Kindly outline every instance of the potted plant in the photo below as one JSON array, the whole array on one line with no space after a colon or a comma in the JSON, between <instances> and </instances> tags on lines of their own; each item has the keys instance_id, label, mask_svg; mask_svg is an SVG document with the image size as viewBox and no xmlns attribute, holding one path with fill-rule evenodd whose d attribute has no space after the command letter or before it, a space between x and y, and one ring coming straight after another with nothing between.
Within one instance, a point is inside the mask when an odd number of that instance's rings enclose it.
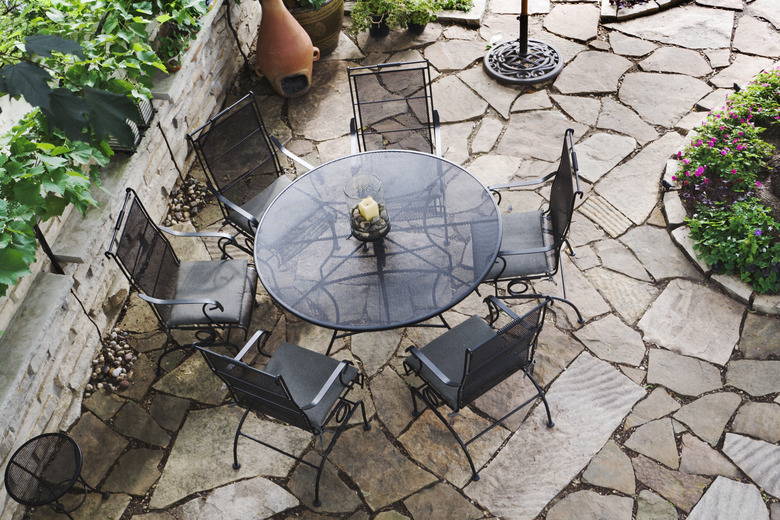
<instances>
[{"instance_id":1,"label":"potted plant","mask_svg":"<svg viewBox=\"0 0 780 520\"><path fill-rule=\"evenodd\" d=\"M439 4L437 0L404 0L403 5L405 12L405 16L406 26L409 31L416 34L420 34L424 31L427 23L436 19L436 13L439 8Z\"/></svg>"},{"instance_id":2,"label":"potted plant","mask_svg":"<svg viewBox=\"0 0 780 520\"><path fill-rule=\"evenodd\" d=\"M326 55L332 52L337 47L342 26L344 7L344 0L284 0L284 4L293 16L309 35L314 46L319 48L321 55Z\"/></svg>"},{"instance_id":3,"label":"potted plant","mask_svg":"<svg viewBox=\"0 0 780 520\"><path fill-rule=\"evenodd\" d=\"M368 31L371 36L379 38L387 36L390 30L400 27L403 22L404 10L401 3L394 0L357 0L350 14L352 24L350 30L353 34L357 34L361 32Z\"/></svg>"}]
</instances>

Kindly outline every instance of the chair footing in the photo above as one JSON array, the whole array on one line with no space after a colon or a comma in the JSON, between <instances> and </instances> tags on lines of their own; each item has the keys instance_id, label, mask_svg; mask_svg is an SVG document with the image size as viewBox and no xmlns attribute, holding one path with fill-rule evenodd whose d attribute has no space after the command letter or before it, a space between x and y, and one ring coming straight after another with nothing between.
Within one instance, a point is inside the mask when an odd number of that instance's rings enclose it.
<instances>
[{"instance_id":1,"label":"chair footing","mask_svg":"<svg viewBox=\"0 0 780 520\"><path fill-rule=\"evenodd\" d=\"M547 427L550 428L554 427L555 425L556 424L552 421L550 421L547 423Z\"/></svg>"},{"instance_id":2,"label":"chair footing","mask_svg":"<svg viewBox=\"0 0 780 520\"><path fill-rule=\"evenodd\" d=\"M479 474L473 474L471 478L472 481L479 481L480 479L480 478Z\"/></svg>"},{"instance_id":3,"label":"chair footing","mask_svg":"<svg viewBox=\"0 0 780 520\"><path fill-rule=\"evenodd\" d=\"M234 470L236 470L240 469L241 465L240 463L236 462L232 464L232 466Z\"/></svg>"},{"instance_id":4,"label":"chair footing","mask_svg":"<svg viewBox=\"0 0 780 520\"><path fill-rule=\"evenodd\" d=\"M319 507L321 506L321 502L320 500L316 500L313 502L313 506L315 507Z\"/></svg>"}]
</instances>

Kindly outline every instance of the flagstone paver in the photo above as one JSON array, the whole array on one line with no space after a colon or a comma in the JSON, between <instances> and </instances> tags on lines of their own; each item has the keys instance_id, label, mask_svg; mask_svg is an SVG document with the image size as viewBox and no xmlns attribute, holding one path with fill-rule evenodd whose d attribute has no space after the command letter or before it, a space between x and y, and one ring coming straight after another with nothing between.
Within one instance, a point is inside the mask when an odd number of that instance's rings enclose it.
<instances>
[{"instance_id":1,"label":"flagstone paver","mask_svg":"<svg viewBox=\"0 0 780 520\"><path fill-rule=\"evenodd\" d=\"M710 480L700 476L686 474L666 468L646 457L640 455L632 460L637 479L646 486L655 491L685 512L689 512L699 500Z\"/></svg>"},{"instance_id":2,"label":"flagstone paver","mask_svg":"<svg viewBox=\"0 0 780 520\"><path fill-rule=\"evenodd\" d=\"M741 402L740 395L729 392L720 392L706 395L684 406L673 415L674 418L688 426L697 436L706 441L711 445L715 446L721 437L725 426Z\"/></svg>"},{"instance_id":3,"label":"flagstone paver","mask_svg":"<svg viewBox=\"0 0 780 520\"><path fill-rule=\"evenodd\" d=\"M687 433L682 436L682 445L681 454L680 471L684 473L708 476L716 476L721 475L730 478L739 478L740 474L739 470L722 454L705 442L690 433Z\"/></svg>"},{"instance_id":4,"label":"flagstone paver","mask_svg":"<svg viewBox=\"0 0 780 520\"><path fill-rule=\"evenodd\" d=\"M686 6L664 11L649 17L644 17L620 23L607 24L607 27L647 40L685 47L693 49L704 49L728 47L730 43L734 17L733 12L711 9L695 6Z\"/></svg>"},{"instance_id":5,"label":"flagstone paver","mask_svg":"<svg viewBox=\"0 0 780 520\"><path fill-rule=\"evenodd\" d=\"M624 424L625 429L633 428L662 417L678 410L682 405L670 396L663 387L657 387L644 399L637 404L627 418Z\"/></svg>"},{"instance_id":6,"label":"flagstone paver","mask_svg":"<svg viewBox=\"0 0 780 520\"><path fill-rule=\"evenodd\" d=\"M166 468L152 496L150 507L154 509L164 508L194 492L208 490L222 485L256 476L286 476L295 461L247 439L239 439L238 456L242 468L234 470L232 449L234 434L242 414L240 408L218 407L190 412L175 442L166 464ZM299 455L311 441L311 435L296 428L259 420L249 416L244 425L244 432L272 443L291 453Z\"/></svg>"},{"instance_id":7,"label":"flagstone paver","mask_svg":"<svg viewBox=\"0 0 780 520\"><path fill-rule=\"evenodd\" d=\"M404 500L404 504L411 513L413 519L444 520L460 519L465 520L476 520L483 517L482 512L472 504L451 486L445 483L439 483L415 494Z\"/></svg>"},{"instance_id":8,"label":"flagstone paver","mask_svg":"<svg viewBox=\"0 0 780 520\"><path fill-rule=\"evenodd\" d=\"M644 341L670 349L685 355L692 356L721 365L726 364L738 339L738 332L744 308L722 294L689 281L676 279L669 283L667 287L661 294L637 325L644 331Z\"/></svg>"},{"instance_id":9,"label":"flagstone paver","mask_svg":"<svg viewBox=\"0 0 780 520\"><path fill-rule=\"evenodd\" d=\"M606 98L602 100L600 113L598 119L597 127L600 129L613 130L632 137L636 139L642 146L658 138L659 134L653 127L639 117L634 111L622 104L610 98Z\"/></svg>"},{"instance_id":10,"label":"flagstone paver","mask_svg":"<svg viewBox=\"0 0 780 520\"><path fill-rule=\"evenodd\" d=\"M679 456L677 450L674 432L671 419L667 418L663 418L649 422L638 427L625 442L625 446L630 449L657 461L673 469L678 469L679 465Z\"/></svg>"},{"instance_id":11,"label":"flagstone paver","mask_svg":"<svg viewBox=\"0 0 780 520\"><path fill-rule=\"evenodd\" d=\"M735 48L744 53L776 58L780 56L780 40L775 29L771 24L759 20L750 16L744 16L739 19L735 32L733 44Z\"/></svg>"},{"instance_id":12,"label":"flagstone paver","mask_svg":"<svg viewBox=\"0 0 780 520\"><path fill-rule=\"evenodd\" d=\"M658 48L655 43L638 38L631 37L617 31L609 33L609 42L614 52L621 55L635 57L640 57L648 54Z\"/></svg>"},{"instance_id":13,"label":"flagstone paver","mask_svg":"<svg viewBox=\"0 0 780 520\"><path fill-rule=\"evenodd\" d=\"M335 446L330 459L334 464L347 473L359 487L366 502L371 509L378 510L421 489L437 480L435 476L419 467L403 455L389 442L377 427L365 432L360 426L345 431Z\"/></svg>"},{"instance_id":14,"label":"flagstone paver","mask_svg":"<svg viewBox=\"0 0 780 520\"><path fill-rule=\"evenodd\" d=\"M495 118L484 118L471 144L471 154L477 154L488 153L493 147L497 141L504 127L503 122Z\"/></svg>"},{"instance_id":15,"label":"flagstone paver","mask_svg":"<svg viewBox=\"0 0 780 520\"><path fill-rule=\"evenodd\" d=\"M772 356L776 358L780 358L780 341L768 341L767 338L780 338L780 320L776 317L759 315L752 313L748 313L745 318L742 334L740 341L740 348L746 359L767 359Z\"/></svg>"},{"instance_id":16,"label":"flagstone paver","mask_svg":"<svg viewBox=\"0 0 780 520\"><path fill-rule=\"evenodd\" d=\"M743 85L752 80L758 73L772 65L772 60L767 58L754 56L748 56L744 54L737 54L731 65L725 68L710 78L709 82L717 87L726 88L731 88L734 84Z\"/></svg>"},{"instance_id":17,"label":"flagstone paver","mask_svg":"<svg viewBox=\"0 0 780 520\"><path fill-rule=\"evenodd\" d=\"M563 37L581 41L587 41L596 37L598 33L600 11L598 7L586 4L573 4L557 3L544 18L544 28L549 31ZM575 19L578 23L570 23Z\"/></svg>"},{"instance_id":18,"label":"flagstone paver","mask_svg":"<svg viewBox=\"0 0 780 520\"><path fill-rule=\"evenodd\" d=\"M116 431L124 435L141 441L151 445L165 447L171 439L171 436L160 427L149 414L133 402L128 402L122 408L117 415L113 422L113 426Z\"/></svg>"},{"instance_id":19,"label":"flagstone paver","mask_svg":"<svg viewBox=\"0 0 780 520\"><path fill-rule=\"evenodd\" d=\"M680 74L697 77L706 76L712 72L712 68L702 56L700 53L693 50L674 47L662 47L643 60L639 62L639 67L646 72L662 72Z\"/></svg>"},{"instance_id":20,"label":"flagstone paver","mask_svg":"<svg viewBox=\"0 0 780 520\"><path fill-rule=\"evenodd\" d=\"M573 128L575 142L585 132L586 126L569 121L563 114L556 110L546 110L542 111L532 111L513 114L502 138L496 150L499 154L515 156L528 156L545 161L557 161L560 157L562 136L567 128ZM528 128L538 128L535 132L528 132Z\"/></svg>"},{"instance_id":21,"label":"flagstone paver","mask_svg":"<svg viewBox=\"0 0 780 520\"><path fill-rule=\"evenodd\" d=\"M517 98L512 105L511 112L518 112L532 110L539 110L549 108L553 106L549 96L546 91L540 89L539 91L526 93L519 96Z\"/></svg>"},{"instance_id":22,"label":"flagstone paver","mask_svg":"<svg viewBox=\"0 0 780 520\"><path fill-rule=\"evenodd\" d=\"M126 401L113 393L100 392L96 392L91 396L83 401L83 406L90 411L103 421L105 421L114 416Z\"/></svg>"},{"instance_id":23,"label":"flagstone paver","mask_svg":"<svg viewBox=\"0 0 780 520\"><path fill-rule=\"evenodd\" d=\"M633 405L644 393L642 389L606 363L583 352L551 386L548 397L556 426L549 429L545 426L542 407L538 407L503 448L501 457L495 459L481 472L479 481L469 483L465 489L467 495L487 507L494 514L508 520L534 518L541 510L589 461L600 449ZM525 470L518 475L516 463L519 459L524 461ZM578 414L573 411L588 408L589 414ZM540 429L547 430L543 435Z\"/></svg>"},{"instance_id":24,"label":"flagstone paver","mask_svg":"<svg viewBox=\"0 0 780 520\"><path fill-rule=\"evenodd\" d=\"M769 513L762 499L759 489L751 484L737 482L723 477L718 476L688 517L689 520L769 520Z\"/></svg>"},{"instance_id":25,"label":"flagstone paver","mask_svg":"<svg viewBox=\"0 0 780 520\"><path fill-rule=\"evenodd\" d=\"M575 518L579 520L631 520L633 508L633 500L626 497L601 495L593 491L585 490L575 492L568 495L554 505L547 514L547 520L567 520Z\"/></svg>"},{"instance_id":26,"label":"flagstone paver","mask_svg":"<svg viewBox=\"0 0 780 520\"><path fill-rule=\"evenodd\" d=\"M582 178L592 183L596 182L626 157L635 150L636 142L632 137L614 135L605 133L598 133L592 135L585 140L577 144L576 148L579 165L579 173Z\"/></svg>"},{"instance_id":27,"label":"flagstone paver","mask_svg":"<svg viewBox=\"0 0 780 520\"><path fill-rule=\"evenodd\" d=\"M635 254L639 261L656 281L669 278L676 277L696 279L700 279L700 274L690 263L682 252L675 245L667 232L663 229L648 225L633 228L621 237L620 241L625 245Z\"/></svg>"},{"instance_id":28,"label":"flagstone paver","mask_svg":"<svg viewBox=\"0 0 780 520\"><path fill-rule=\"evenodd\" d=\"M739 408L730 429L735 433L741 433L764 440L770 443L776 443L780 442L780 406L774 403L746 402Z\"/></svg>"},{"instance_id":29,"label":"flagstone paver","mask_svg":"<svg viewBox=\"0 0 780 520\"><path fill-rule=\"evenodd\" d=\"M719 370L712 364L695 358L681 355L666 349L649 349L648 360L648 384L659 384L681 395L696 396L721 388L722 384Z\"/></svg>"},{"instance_id":30,"label":"flagstone paver","mask_svg":"<svg viewBox=\"0 0 780 520\"><path fill-rule=\"evenodd\" d=\"M763 18L769 21L778 29L780 29L780 14L772 0L757 0L748 4L747 11L753 16Z\"/></svg>"},{"instance_id":31,"label":"flagstone paver","mask_svg":"<svg viewBox=\"0 0 780 520\"><path fill-rule=\"evenodd\" d=\"M619 91L619 100L634 109L643 119L651 124L670 127L690 111L695 103L710 92L711 88L701 80L680 74L665 74L653 72L638 72L625 75ZM664 103L659 105L655 97L662 90L664 94Z\"/></svg>"},{"instance_id":32,"label":"flagstone paver","mask_svg":"<svg viewBox=\"0 0 780 520\"><path fill-rule=\"evenodd\" d=\"M656 298L659 292L658 288L652 284L640 281L609 269L595 268L583 273L598 291L612 306L624 321L631 325L635 324L642 316L647 308Z\"/></svg>"},{"instance_id":33,"label":"flagstone paver","mask_svg":"<svg viewBox=\"0 0 780 520\"><path fill-rule=\"evenodd\" d=\"M158 449L139 448L126 451L117 461L117 465L111 472L100 489L111 492L119 492L139 496L144 495L159 478L161 474L158 466L163 456L163 451Z\"/></svg>"},{"instance_id":34,"label":"flagstone paver","mask_svg":"<svg viewBox=\"0 0 780 520\"><path fill-rule=\"evenodd\" d=\"M637 499L637 509L636 520L677 520L678 516L677 512L673 505L666 500L649 490L641 490Z\"/></svg>"},{"instance_id":35,"label":"flagstone paver","mask_svg":"<svg viewBox=\"0 0 780 520\"><path fill-rule=\"evenodd\" d=\"M178 507L175 512L181 520L196 520L205 518L216 520L262 520L270 517L277 513L298 505L298 500L283 488L262 477L258 477L234 483L217 489L206 498L195 498Z\"/></svg>"},{"instance_id":36,"label":"flagstone paver","mask_svg":"<svg viewBox=\"0 0 780 520\"><path fill-rule=\"evenodd\" d=\"M589 323L580 329L574 331L574 335L594 354L601 359L612 362L621 363L637 366L642 362L646 350L640 334L626 325L617 317L612 314L606 317Z\"/></svg>"},{"instance_id":37,"label":"flagstone paver","mask_svg":"<svg viewBox=\"0 0 780 520\"><path fill-rule=\"evenodd\" d=\"M729 363L726 372L726 383L742 390L754 396L761 396L780 392L780 361L776 360L759 361L751 360L736 360Z\"/></svg>"},{"instance_id":38,"label":"flagstone paver","mask_svg":"<svg viewBox=\"0 0 780 520\"><path fill-rule=\"evenodd\" d=\"M355 511L361 504L358 493L341 480L335 467L332 463L326 462L320 481L320 494L321 506L314 508L319 511L339 513ZM316 469L304 464L298 464L291 477L287 487L303 504L313 507L314 495L314 484L316 476ZM309 451L303 459L310 463L318 466L321 460L320 455Z\"/></svg>"},{"instance_id":39,"label":"flagstone paver","mask_svg":"<svg viewBox=\"0 0 780 520\"><path fill-rule=\"evenodd\" d=\"M595 243L595 249L604 267L641 281L648 282L652 280L647 271L630 250L617 241L611 240L605 240Z\"/></svg>"},{"instance_id":40,"label":"flagstone paver","mask_svg":"<svg viewBox=\"0 0 780 520\"><path fill-rule=\"evenodd\" d=\"M748 476L768 493L780 499L780 446L759 440L755 440L741 435L726 433L722 452L728 457Z\"/></svg>"},{"instance_id":41,"label":"flagstone paver","mask_svg":"<svg viewBox=\"0 0 780 520\"><path fill-rule=\"evenodd\" d=\"M582 475L582 480L590 484L604 488L617 490L628 495L633 495L636 489L634 473L630 458L624 453L620 449L614 441L610 440L605 445L594 457Z\"/></svg>"},{"instance_id":42,"label":"flagstone paver","mask_svg":"<svg viewBox=\"0 0 780 520\"><path fill-rule=\"evenodd\" d=\"M628 59L607 52L587 51L581 53L570 63L564 69L553 84L562 94L600 93L615 92L618 86L618 82L621 77L632 65ZM593 74L597 69L599 74Z\"/></svg>"},{"instance_id":43,"label":"flagstone paver","mask_svg":"<svg viewBox=\"0 0 780 520\"><path fill-rule=\"evenodd\" d=\"M85 463L82 467L81 475L88 484L94 487L103 479L118 457L129 444L127 440L107 426L91 413L87 412L83 414L69 434L80 447Z\"/></svg>"},{"instance_id":44,"label":"flagstone paver","mask_svg":"<svg viewBox=\"0 0 780 520\"><path fill-rule=\"evenodd\" d=\"M559 95L553 94L552 98L560 107L563 111L576 121L589 126L594 126L598 120L601 104L598 100L583 96L577 96Z\"/></svg>"}]
</instances>

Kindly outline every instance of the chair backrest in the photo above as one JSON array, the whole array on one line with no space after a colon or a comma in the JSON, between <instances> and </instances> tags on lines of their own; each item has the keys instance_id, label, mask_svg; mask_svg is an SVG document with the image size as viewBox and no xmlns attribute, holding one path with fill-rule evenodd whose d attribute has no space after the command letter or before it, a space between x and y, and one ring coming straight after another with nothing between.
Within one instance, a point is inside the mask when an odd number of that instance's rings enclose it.
<instances>
[{"instance_id":1,"label":"chair backrest","mask_svg":"<svg viewBox=\"0 0 780 520\"><path fill-rule=\"evenodd\" d=\"M227 199L239 206L244 205L272 183L283 171L261 116L254 94L250 92L234 104L213 117L205 124L187 136L197 155L200 164L214 188Z\"/></svg>"},{"instance_id":2,"label":"chair backrest","mask_svg":"<svg viewBox=\"0 0 780 520\"><path fill-rule=\"evenodd\" d=\"M427 60L409 62L381 64L377 65L349 68L348 73L355 126L358 137L358 146L360 151L387 149L407 149L435 153L434 136L434 111L430 77L430 67Z\"/></svg>"},{"instance_id":3,"label":"chair backrest","mask_svg":"<svg viewBox=\"0 0 780 520\"><path fill-rule=\"evenodd\" d=\"M539 334L543 326L548 302L546 300L524 315L515 319L497 331L495 336L474 347L467 349L463 378L458 391L458 408L464 407L516 372L525 368L533 361L534 348Z\"/></svg>"},{"instance_id":4,"label":"chair backrest","mask_svg":"<svg viewBox=\"0 0 780 520\"><path fill-rule=\"evenodd\" d=\"M151 297L161 299L170 299L174 297L176 281L180 262L170 243L157 226L141 203L136 194L131 188L127 188L126 197L115 226L111 243L106 255L115 259L130 282L136 290ZM169 320L170 306L153 306L158 318L165 322Z\"/></svg>"},{"instance_id":5,"label":"chair backrest","mask_svg":"<svg viewBox=\"0 0 780 520\"><path fill-rule=\"evenodd\" d=\"M558 244L564 240L569 229L574 210L576 195L583 195L579 188L578 167L572 141L573 129L567 129L564 136L561 157L558 168L551 187L550 200L548 214L550 219L554 243Z\"/></svg>"},{"instance_id":6,"label":"chair backrest","mask_svg":"<svg viewBox=\"0 0 780 520\"><path fill-rule=\"evenodd\" d=\"M196 347L201 353L214 373L223 380L228 387L234 400L241 406L313 433L317 433L306 415L294 401L281 375L273 375L257 369L234 359L200 347Z\"/></svg>"}]
</instances>

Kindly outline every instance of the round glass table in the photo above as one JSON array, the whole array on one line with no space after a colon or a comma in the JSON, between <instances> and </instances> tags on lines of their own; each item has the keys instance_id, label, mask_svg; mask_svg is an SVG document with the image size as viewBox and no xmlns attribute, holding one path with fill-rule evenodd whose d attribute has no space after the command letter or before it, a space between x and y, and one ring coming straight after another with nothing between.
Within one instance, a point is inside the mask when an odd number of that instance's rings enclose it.
<instances>
[{"instance_id":1,"label":"round glass table","mask_svg":"<svg viewBox=\"0 0 780 520\"><path fill-rule=\"evenodd\" d=\"M498 207L487 188L464 168L434 155L406 150L383 150L355 154L326 163L302 175L277 196L262 217L255 239L254 256L258 275L269 294L288 311L316 325L351 333L389 329L415 324L439 315L462 300L480 283L494 262L500 246L502 231ZM364 242L351 235L350 211L344 189L346 181L357 174L370 174L380 178L390 230L382 239Z\"/></svg>"}]
</instances>

